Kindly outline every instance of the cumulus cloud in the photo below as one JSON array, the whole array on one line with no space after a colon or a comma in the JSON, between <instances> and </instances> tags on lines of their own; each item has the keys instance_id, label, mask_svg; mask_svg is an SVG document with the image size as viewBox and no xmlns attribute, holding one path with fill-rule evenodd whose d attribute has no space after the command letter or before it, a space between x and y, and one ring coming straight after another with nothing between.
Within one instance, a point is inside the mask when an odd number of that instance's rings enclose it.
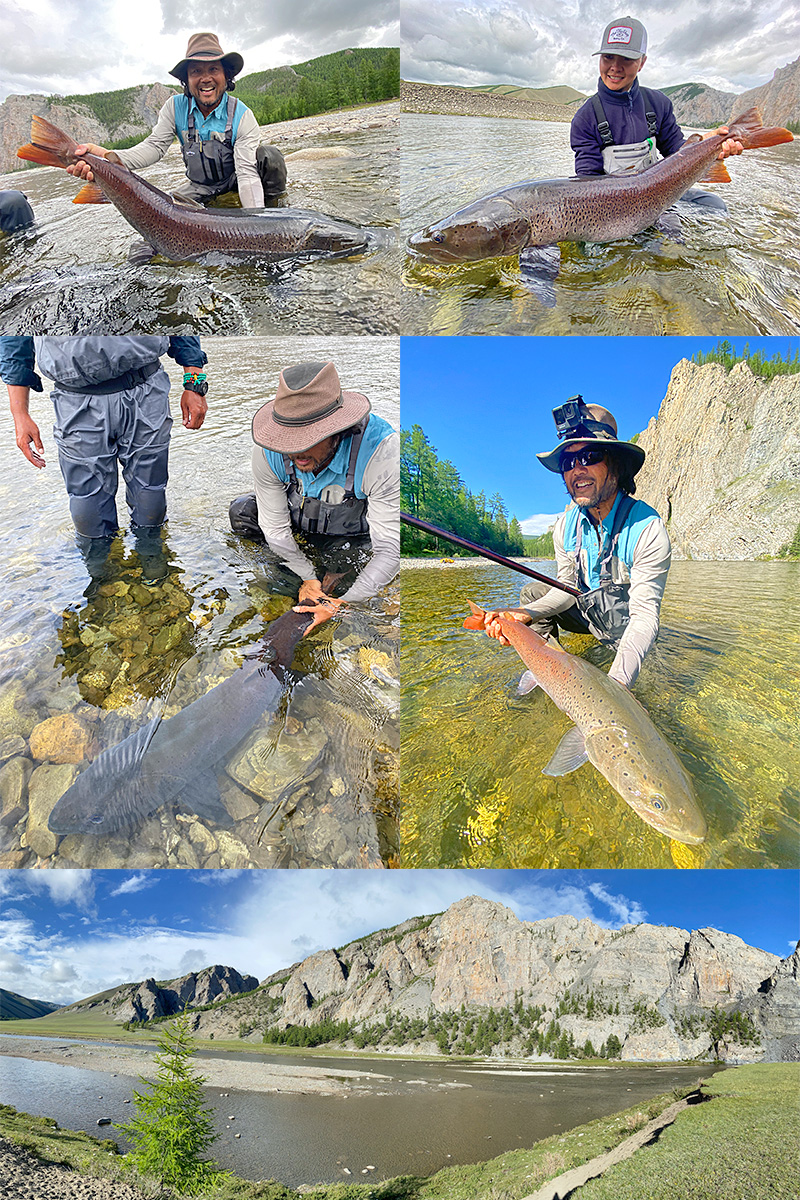
<instances>
[{"instance_id":1,"label":"cumulus cloud","mask_svg":"<svg viewBox=\"0 0 800 1200\"><path fill-rule=\"evenodd\" d=\"M519 522L523 533L528 536L536 536L546 532L553 527L560 513L554 514L535 514Z\"/></svg>"},{"instance_id":2,"label":"cumulus cloud","mask_svg":"<svg viewBox=\"0 0 800 1200\"><path fill-rule=\"evenodd\" d=\"M588 887L589 892L606 906L617 920L623 924L638 924L645 920L647 915L646 911L638 902L629 900L627 897L611 894L601 882L589 882Z\"/></svg>"}]
</instances>

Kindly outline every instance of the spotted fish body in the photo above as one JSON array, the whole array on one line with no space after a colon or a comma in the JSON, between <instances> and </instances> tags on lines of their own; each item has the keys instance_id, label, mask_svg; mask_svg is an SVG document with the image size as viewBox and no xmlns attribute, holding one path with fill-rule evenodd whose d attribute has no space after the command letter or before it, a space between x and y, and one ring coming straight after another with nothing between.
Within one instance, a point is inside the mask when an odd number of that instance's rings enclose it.
<instances>
[{"instance_id":1,"label":"spotted fish body","mask_svg":"<svg viewBox=\"0 0 800 1200\"><path fill-rule=\"evenodd\" d=\"M714 160L727 137L739 139L746 150L794 140L790 131L780 128L763 128L759 111L753 108L733 121L728 134L685 143L680 150L637 174L531 181L514 184L481 198L409 238L411 250L443 264L518 253L529 247L542 247L565 241L603 243L630 237L646 229L700 177L728 182L730 178L725 167Z\"/></svg>"},{"instance_id":2,"label":"spotted fish body","mask_svg":"<svg viewBox=\"0 0 800 1200\"><path fill-rule=\"evenodd\" d=\"M109 835L138 823L178 796L192 811L220 825L232 824L217 787L215 769L265 714L276 709L283 693L283 669L289 665L295 646L310 623L311 615L288 612L271 624L259 654L271 654L269 663L258 659L249 660L232 675L168 720L157 718L115 746L103 751L80 775L54 806L47 824L55 834Z\"/></svg>"},{"instance_id":3,"label":"spotted fish body","mask_svg":"<svg viewBox=\"0 0 800 1200\"><path fill-rule=\"evenodd\" d=\"M691 779L671 747L656 729L646 711L629 690L581 657L571 655L524 624L499 614L501 631L518 653L536 681L562 711L571 718L575 726L565 736L543 773L558 775L570 772L588 759L639 817L664 836L689 845L704 841L708 829L694 795ZM472 615L463 622L467 629L484 629L484 611L471 603Z\"/></svg>"},{"instance_id":4,"label":"spotted fish body","mask_svg":"<svg viewBox=\"0 0 800 1200\"><path fill-rule=\"evenodd\" d=\"M75 198L75 203L102 203L107 197L156 252L174 261L184 261L210 252L273 261L292 257L339 256L361 253L369 248L369 233L361 227L311 210L286 208L257 210L207 209L178 202L128 169L120 162L89 154L76 156L74 140L44 119L32 117L32 143L17 151L20 158L46 165L66 167L80 160L88 163L97 182L85 185Z\"/></svg>"}]
</instances>

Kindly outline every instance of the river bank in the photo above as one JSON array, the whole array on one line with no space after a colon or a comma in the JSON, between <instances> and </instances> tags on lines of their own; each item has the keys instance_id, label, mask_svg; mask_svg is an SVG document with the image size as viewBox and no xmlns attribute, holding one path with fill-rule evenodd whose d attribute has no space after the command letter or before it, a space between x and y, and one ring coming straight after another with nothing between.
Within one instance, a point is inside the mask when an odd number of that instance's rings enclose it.
<instances>
[{"instance_id":1,"label":"river bank","mask_svg":"<svg viewBox=\"0 0 800 1200\"><path fill-rule=\"evenodd\" d=\"M475 117L498 117L516 119L570 122L578 106L527 100L489 93L478 92L465 88L401 81L401 108L406 112Z\"/></svg>"},{"instance_id":2,"label":"river bank","mask_svg":"<svg viewBox=\"0 0 800 1200\"><path fill-rule=\"evenodd\" d=\"M658 1117L668 1119L676 1101L688 1095L690 1104L679 1110L657 1139L584 1186L586 1200L606 1197L671 1200L677 1195L695 1200L715 1200L721 1193L734 1200L765 1200L776 1196L797 1198L794 1127L798 1086L798 1064L767 1064L733 1069L693 1087L660 1095L646 1102L485 1162L445 1169L425 1178L405 1176L374 1183L349 1183L291 1189L279 1183L234 1179L218 1193L215 1200L294 1200L302 1195L313 1200L500 1200L523 1200L558 1192L558 1187L545 1188L548 1182L623 1145L636 1132ZM35 1118L0 1105L0 1197L9 1200L147 1200L156 1193L119 1182L120 1160L105 1142L61 1129L47 1118Z\"/></svg>"}]
</instances>

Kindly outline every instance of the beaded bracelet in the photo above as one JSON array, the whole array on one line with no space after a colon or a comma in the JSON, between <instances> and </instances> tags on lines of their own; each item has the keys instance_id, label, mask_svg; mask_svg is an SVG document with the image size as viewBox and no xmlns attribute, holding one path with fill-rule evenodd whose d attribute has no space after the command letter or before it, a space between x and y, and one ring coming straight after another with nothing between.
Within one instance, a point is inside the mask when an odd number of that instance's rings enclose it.
<instances>
[{"instance_id":1,"label":"beaded bracelet","mask_svg":"<svg viewBox=\"0 0 800 1200\"><path fill-rule=\"evenodd\" d=\"M191 382L205 382L207 378L206 373L202 372L188 371L184 373L184 384Z\"/></svg>"}]
</instances>

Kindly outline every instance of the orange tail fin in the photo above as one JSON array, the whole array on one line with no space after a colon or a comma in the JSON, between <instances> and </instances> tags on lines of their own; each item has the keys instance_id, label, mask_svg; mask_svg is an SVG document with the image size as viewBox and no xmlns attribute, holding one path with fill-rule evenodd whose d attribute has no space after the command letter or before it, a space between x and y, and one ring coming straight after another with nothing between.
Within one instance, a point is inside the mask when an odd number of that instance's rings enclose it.
<instances>
[{"instance_id":1,"label":"orange tail fin","mask_svg":"<svg viewBox=\"0 0 800 1200\"><path fill-rule=\"evenodd\" d=\"M724 161L715 160L710 166L698 182L731 182L731 178Z\"/></svg>"},{"instance_id":2,"label":"orange tail fin","mask_svg":"<svg viewBox=\"0 0 800 1200\"><path fill-rule=\"evenodd\" d=\"M466 618L463 623L464 628L475 630L484 630L484 621L485 611L470 601L468 602L472 611L472 615Z\"/></svg>"},{"instance_id":3,"label":"orange tail fin","mask_svg":"<svg viewBox=\"0 0 800 1200\"><path fill-rule=\"evenodd\" d=\"M108 199L97 184L93 183L86 183L80 190L73 199L72 203L77 204L96 204L109 203Z\"/></svg>"},{"instance_id":4,"label":"orange tail fin","mask_svg":"<svg viewBox=\"0 0 800 1200\"><path fill-rule=\"evenodd\" d=\"M761 114L758 108L753 108L734 118L729 126L729 136L740 141L745 149L760 148L772 146L793 141L793 135L788 129L781 127L763 127Z\"/></svg>"},{"instance_id":5,"label":"orange tail fin","mask_svg":"<svg viewBox=\"0 0 800 1200\"><path fill-rule=\"evenodd\" d=\"M34 115L31 120L31 135L32 143L21 147L17 152L17 157L44 165L66 167L78 160L75 154L76 142L68 135L41 117Z\"/></svg>"}]
</instances>

